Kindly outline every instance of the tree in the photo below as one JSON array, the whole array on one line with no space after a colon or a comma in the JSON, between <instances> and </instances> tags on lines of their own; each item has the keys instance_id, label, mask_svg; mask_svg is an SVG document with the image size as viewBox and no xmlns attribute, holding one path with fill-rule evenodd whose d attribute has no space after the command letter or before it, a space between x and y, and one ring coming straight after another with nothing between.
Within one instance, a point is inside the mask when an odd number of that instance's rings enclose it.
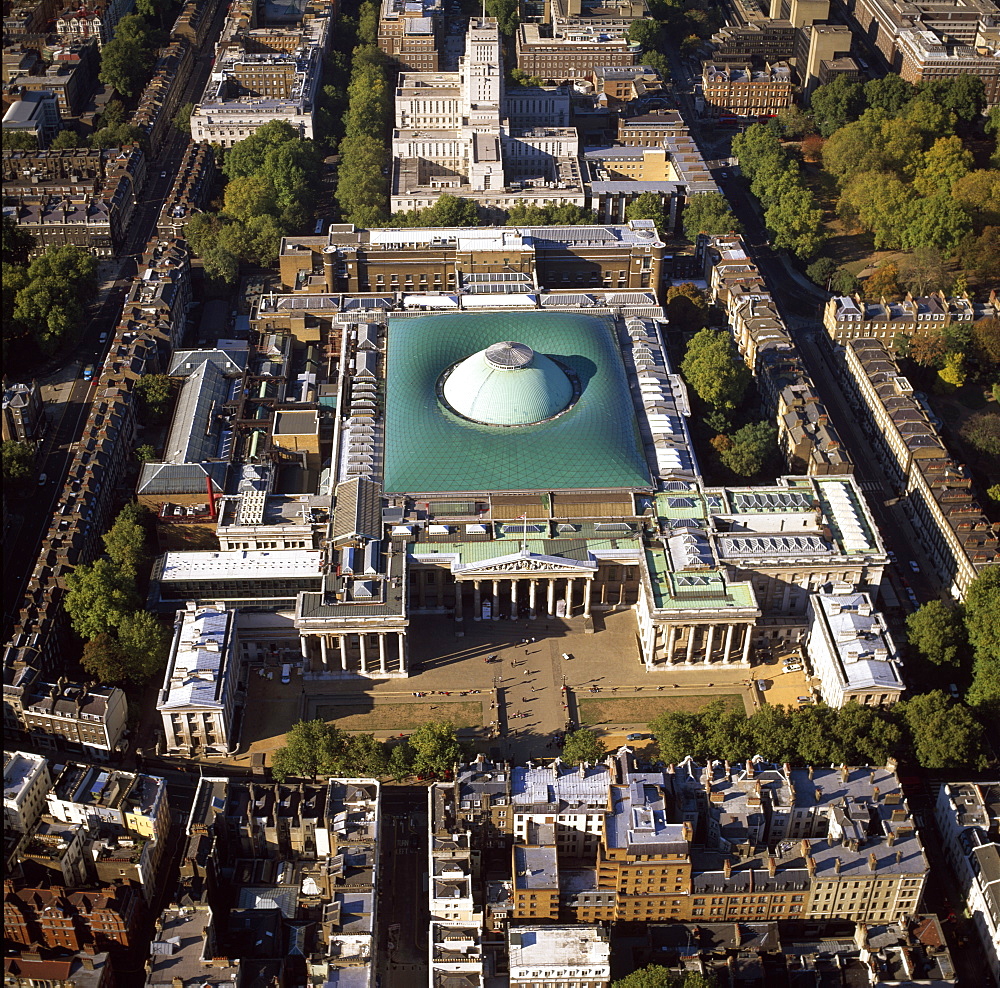
<instances>
[{"instance_id":1,"label":"tree","mask_svg":"<svg viewBox=\"0 0 1000 988\"><path fill-rule=\"evenodd\" d=\"M972 224L966 212L946 192L911 200L904 209L901 242L902 249L913 250L923 246L930 246L939 250L946 256L950 257L956 254L965 236L972 231Z\"/></svg>"},{"instance_id":2,"label":"tree","mask_svg":"<svg viewBox=\"0 0 1000 988\"><path fill-rule=\"evenodd\" d=\"M487 0L486 9L489 16L497 19L500 32L507 37L511 37L516 33L519 21L518 10L518 0Z\"/></svg>"},{"instance_id":3,"label":"tree","mask_svg":"<svg viewBox=\"0 0 1000 988\"><path fill-rule=\"evenodd\" d=\"M606 744L597 737L596 733L584 728L566 734L561 755L561 760L570 765L575 765L585 762L592 764L597 764L603 759L607 752Z\"/></svg>"},{"instance_id":4,"label":"tree","mask_svg":"<svg viewBox=\"0 0 1000 988\"><path fill-rule=\"evenodd\" d=\"M842 191L838 204L838 214L846 221L872 232L877 250L898 250L907 232L908 208L916 195L911 184L888 172L859 172L852 177Z\"/></svg>"},{"instance_id":5,"label":"tree","mask_svg":"<svg viewBox=\"0 0 1000 988\"><path fill-rule=\"evenodd\" d=\"M129 573L133 581L150 560L148 545L148 510L134 502L120 512L111 527L102 537L106 552L112 563L124 573Z\"/></svg>"},{"instance_id":6,"label":"tree","mask_svg":"<svg viewBox=\"0 0 1000 988\"><path fill-rule=\"evenodd\" d=\"M817 87L810 98L810 109L822 136L828 137L841 126L856 119L864 109L865 97L863 88L861 84L847 79L845 75L838 75L830 83Z\"/></svg>"},{"instance_id":7,"label":"tree","mask_svg":"<svg viewBox=\"0 0 1000 988\"><path fill-rule=\"evenodd\" d=\"M943 365L938 372L938 379L949 389L961 388L964 384L967 375L964 365L964 353L945 353Z\"/></svg>"},{"instance_id":8,"label":"tree","mask_svg":"<svg viewBox=\"0 0 1000 988\"><path fill-rule=\"evenodd\" d=\"M964 602L965 612L965 626L969 641L975 652L977 659L981 657L994 664L1000 663L1000 567L987 567L980 572L967 589Z\"/></svg>"},{"instance_id":9,"label":"tree","mask_svg":"<svg viewBox=\"0 0 1000 988\"><path fill-rule=\"evenodd\" d=\"M966 148L959 137L953 135L939 138L924 154L915 179L915 187L920 194L927 196L943 192L951 194L953 186L972 171L974 160L971 152Z\"/></svg>"},{"instance_id":10,"label":"tree","mask_svg":"<svg viewBox=\"0 0 1000 988\"><path fill-rule=\"evenodd\" d=\"M937 326L910 338L908 356L917 364L924 367L941 367L947 350L946 341L943 334Z\"/></svg>"},{"instance_id":11,"label":"tree","mask_svg":"<svg viewBox=\"0 0 1000 988\"><path fill-rule=\"evenodd\" d=\"M814 119L797 106L792 105L779 112L777 117L778 123L784 137L790 140L797 140L816 133L816 127Z\"/></svg>"},{"instance_id":12,"label":"tree","mask_svg":"<svg viewBox=\"0 0 1000 988\"><path fill-rule=\"evenodd\" d=\"M174 390L173 381L165 374L145 374L137 381L134 387L134 391L142 406L143 417L151 421L163 421L168 417L172 407Z\"/></svg>"},{"instance_id":13,"label":"tree","mask_svg":"<svg viewBox=\"0 0 1000 988\"><path fill-rule=\"evenodd\" d=\"M975 169L959 177L951 187L952 198L968 213L976 231L982 231L985 227L1000 225L1000 169Z\"/></svg>"},{"instance_id":14,"label":"tree","mask_svg":"<svg viewBox=\"0 0 1000 988\"><path fill-rule=\"evenodd\" d=\"M977 320L972 326L971 347L974 358L982 365L994 367L1000 364L1000 318L993 316Z\"/></svg>"},{"instance_id":15,"label":"tree","mask_svg":"<svg viewBox=\"0 0 1000 988\"><path fill-rule=\"evenodd\" d=\"M225 189L223 206L225 213L234 218L243 221L262 214L277 214L276 191L270 179L258 173L248 175L241 175L229 181Z\"/></svg>"},{"instance_id":16,"label":"tree","mask_svg":"<svg viewBox=\"0 0 1000 988\"><path fill-rule=\"evenodd\" d=\"M677 764L689 755L698 758L702 756L706 748L704 727L700 715L689 713L665 713L656 718L648 725L656 740L661 759L668 764Z\"/></svg>"},{"instance_id":17,"label":"tree","mask_svg":"<svg viewBox=\"0 0 1000 988\"><path fill-rule=\"evenodd\" d=\"M140 145L144 150L148 150L148 141L146 135L139 127L126 123L122 123L112 126L103 127L90 136L90 147L97 149L104 149L119 148L134 144Z\"/></svg>"},{"instance_id":18,"label":"tree","mask_svg":"<svg viewBox=\"0 0 1000 988\"><path fill-rule=\"evenodd\" d=\"M921 84L918 88L923 92L927 92L935 102L939 102L941 106L955 114L958 119L968 124L981 115L986 103L984 82L980 77L969 74L964 74L953 77Z\"/></svg>"},{"instance_id":19,"label":"tree","mask_svg":"<svg viewBox=\"0 0 1000 988\"><path fill-rule=\"evenodd\" d=\"M50 149L54 150L63 149L74 149L80 147L80 139L78 134L74 130L66 129L59 132L50 145Z\"/></svg>"},{"instance_id":20,"label":"tree","mask_svg":"<svg viewBox=\"0 0 1000 988\"><path fill-rule=\"evenodd\" d=\"M631 21L627 31L627 38L630 44L637 44L644 50L658 50L662 45L662 26L655 20L648 18L639 18Z\"/></svg>"},{"instance_id":21,"label":"tree","mask_svg":"<svg viewBox=\"0 0 1000 988\"><path fill-rule=\"evenodd\" d=\"M410 736L409 740L414 752L414 771L420 774L429 774L442 775L452 770L457 762L461 760L462 752L453 723L445 721L429 721L417 728Z\"/></svg>"},{"instance_id":22,"label":"tree","mask_svg":"<svg viewBox=\"0 0 1000 988\"><path fill-rule=\"evenodd\" d=\"M693 332L704 328L707 324L709 305L703 292L692 283L688 282L678 285L672 285L666 290L665 307L671 328L687 332Z\"/></svg>"},{"instance_id":23,"label":"tree","mask_svg":"<svg viewBox=\"0 0 1000 988\"><path fill-rule=\"evenodd\" d=\"M959 246L958 257L963 268L972 273L981 281L988 284L1000 280L1000 225L986 227L978 237L970 233Z\"/></svg>"},{"instance_id":24,"label":"tree","mask_svg":"<svg viewBox=\"0 0 1000 988\"><path fill-rule=\"evenodd\" d=\"M64 341L78 333L83 321L83 309L79 296L65 280L53 276L32 277L29 269L29 282L16 294L13 315L16 321L26 327L43 354L47 356L56 353Z\"/></svg>"},{"instance_id":25,"label":"tree","mask_svg":"<svg viewBox=\"0 0 1000 988\"><path fill-rule=\"evenodd\" d=\"M138 610L123 616L117 628L119 646L127 661L128 675L131 680L138 683L143 683L162 673L166 665L169 643L169 637L165 628L151 612Z\"/></svg>"},{"instance_id":26,"label":"tree","mask_svg":"<svg viewBox=\"0 0 1000 988\"><path fill-rule=\"evenodd\" d=\"M928 291L943 289L947 275L946 265L940 250L932 246L921 246L900 260L898 281L916 296L924 296Z\"/></svg>"},{"instance_id":27,"label":"tree","mask_svg":"<svg viewBox=\"0 0 1000 988\"><path fill-rule=\"evenodd\" d=\"M883 77L867 81L864 85L864 96L868 107L882 110L888 114L894 116L900 112L917 94L917 90L915 86L894 73L890 73Z\"/></svg>"},{"instance_id":28,"label":"tree","mask_svg":"<svg viewBox=\"0 0 1000 988\"><path fill-rule=\"evenodd\" d=\"M829 288L834 294L845 296L849 295L852 296L861 290L861 282L856 276L844 268L839 268L831 279Z\"/></svg>"},{"instance_id":29,"label":"tree","mask_svg":"<svg viewBox=\"0 0 1000 988\"><path fill-rule=\"evenodd\" d=\"M393 745L388 757L387 774L394 779L399 781L413 774L414 756L414 751L408 740L404 739Z\"/></svg>"},{"instance_id":30,"label":"tree","mask_svg":"<svg viewBox=\"0 0 1000 988\"><path fill-rule=\"evenodd\" d=\"M191 131L190 118L196 105L191 102L186 102L179 107L175 113L172 119L173 126L182 133L190 135Z\"/></svg>"},{"instance_id":31,"label":"tree","mask_svg":"<svg viewBox=\"0 0 1000 988\"><path fill-rule=\"evenodd\" d=\"M120 646L115 635L111 633L101 633L95 638L85 643L82 651L80 663L85 672L101 684L122 684L130 679L127 657Z\"/></svg>"},{"instance_id":32,"label":"tree","mask_svg":"<svg viewBox=\"0 0 1000 988\"><path fill-rule=\"evenodd\" d=\"M727 447L720 451L720 458L725 466L739 476L750 477L759 473L765 465L777 452L777 430L768 420L748 423L733 434Z\"/></svg>"},{"instance_id":33,"label":"tree","mask_svg":"<svg viewBox=\"0 0 1000 988\"><path fill-rule=\"evenodd\" d=\"M229 251L221 247L212 247L205 250L202 256L203 268L207 277L221 285L230 286L236 283L239 276L239 259Z\"/></svg>"},{"instance_id":34,"label":"tree","mask_svg":"<svg viewBox=\"0 0 1000 988\"><path fill-rule=\"evenodd\" d=\"M316 779L320 774L325 774L331 759L331 752L335 750L338 730L319 719L308 721L298 721L285 735L285 745L275 750L272 759L272 775L281 783L288 777Z\"/></svg>"},{"instance_id":35,"label":"tree","mask_svg":"<svg viewBox=\"0 0 1000 988\"><path fill-rule=\"evenodd\" d=\"M891 262L884 262L877 267L874 273L864 280L864 293L866 298L877 300L884 297L888 300L892 300L900 294L898 279L899 274L897 266Z\"/></svg>"},{"instance_id":36,"label":"tree","mask_svg":"<svg viewBox=\"0 0 1000 988\"><path fill-rule=\"evenodd\" d=\"M121 18L116 27L114 37L102 47L99 80L126 96L133 96L140 92L151 74L156 58L154 47L145 22L140 15L130 14Z\"/></svg>"},{"instance_id":37,"label":"tree","mask_svg":"<svg viewBox=\"0 0 1000 988\"><path fill-rule=\"evenodd\" d=\"M30 444L15 440L4 440L0 454L2 460L3 476L4 482L11 482L25 480L33 474L35 451Z\"/></svg>"},{"instance_id":38,"label":"tree","mask_svg":"<svg viewBox=\"0 0 1000 988\"><path fill-rule=\"evenodd\" d=\"M833 258L827 257L820 257L806 268L806 274L808 278L818 285L830 291L830 284L835 273L839 270L839 266Z\"/></svg>"},{"instance_id":39,"label":"tree","mask_svg":"<svg viewBox=\"0 0 1000 988\"><path fill-rule=\"evenodd\" d=\"M67 588L64 605L74 631L83 639L93 639L113 628L117 628L125 616L139 609L140 601L135 588L134 576L119 569L110 559L100 558L89 564L78 565L66 578Z\"/></svg>"},{"instance_id":40,"label":"tree","mask_svg":"<svg viewBox=\"0 0 1000 988\"><path fill-rule=\"evenodd\" d=\"M154 461L156 460L156 450L154 446L150 444L143 444L135 448L134 453L137 459L143 463Z\"/></svg>"},{"instance_id":41,"label":"tree","mask_svg":"<svg viewBox=\"0 0 1000 988\"><path fill-rule=\"evenodd\" d=\"M750 371L735 353L729 333L703 329L689 341L681 367L684 377L701 399L713 408L730 415L739 404L751 379Z\"/></svg>"},{"instance_id":42,"label":"tree","mask_svg":"<svg viewBox=\"0 0 1000 988\"><path fill-rule=\"evenodd\" d=\"M345 774L351 774L356 776L377 778L386 775L389 769L389 758L385 744L375 738L371 733L349 736L346 754L348 763L345 767Z\"/></svg>"},{"instance_id":43,"label":"tree","mask_svg":"<svg viewBox=\"0 0 1000 988\"><path fill-rule=\"evenodd\" d=\"M626 206L626 220L641 220L645 219L653 221L659 234L662 238L667 235L667 217L662 199L657 193L647 192L639 195Z\"/></svg>"},{"instance_id":44,"label":"tree","mask_svg":"<svg viewBox=\"0 0 1000 988\"><path fill-rule=\"evenodd\" d=\"M823 222L823 209L817 205L813 192L805 188L795 188L787 192L775 203L766 210L765 223L772 233L774 245L780 248L786 248L800 258L806 259L815 255L827 237Z\"/></svg>"},{"instance_id":45,"label":"tree","mask_svg":"<svg viewBox=\"0 0 1000 988\"><path fill-rule=\"evenodd\" d=\"M944 666L959 666L968 646L961 607L950 606L936 599L926 603L906 618L907 635L911 646L932 664Z\"/></svg>"},{"instance_id":46,"label":"tree","mask_svg":"<svg viewBox=\"0 0 1000 988\"><path fill-rule=\"evenodd\" d=\"M961 428L961 436L980 452L992 457L1000 457L1000 414L990 411L982 411L971 416Z\"/></svg>"},{"instance_id":47,"label":"tree","mask_svg":"<svg viewBox=\"0 0 1000 988\"><path fill-rule=\"evenodd\" d=\"M378 24L379 12L378 5L370 0L366 0L359 6L358 19L358 28L357 35L359 43L365 45L376 45L378 38Z\"/></svg>"},{"instance_id":48,"label":"tree","mask_svg":"<svg viewBox=\"0 0 1000 988\"><path fill-rule=\"evenodd\" d=\"M27 265L29 255L35 244L35 237L19 227L12 217L4 213L2 217L2 240L0 240L0 252L3 262L10 264Z\"/></svg>"},{"instance_id":49,"label":"tree","mask_svg":"<svg viewBox=\"0 0 1000 988\"><path fill-rule=\"evenodd\" d=\"M903 717L912 737L914 754L921 767L933 769L966 768L971 765L981 769L986 767L983 730L967 707L953 703L942 691L935 691L916 695L901 703Z\"/></svg>"},{"instance_id":50,"label":"tree","mask_svg":"<svg viewBox=\"0 0 1000 988\"><path fill-rule=\"evenodd\" d=\"M742 226L734 215L728 202L721 193L712 192L690 197L685 203L682 214L684 233L688 240L694 241L700 233L716 235L742 231Z\"/></svg>"},{"instance_id":51,"label":"tree","mask_svg":"<svg viewBox=\"0 0 1000 988\"><path fill-rule=\"evenodd\" d=\"M33 151L38 150L38 144L37 137L33 134L23 130L16 130L8 128L3 128L2 135L2 149L13 151Z\"/></svg>"}]
</instances>

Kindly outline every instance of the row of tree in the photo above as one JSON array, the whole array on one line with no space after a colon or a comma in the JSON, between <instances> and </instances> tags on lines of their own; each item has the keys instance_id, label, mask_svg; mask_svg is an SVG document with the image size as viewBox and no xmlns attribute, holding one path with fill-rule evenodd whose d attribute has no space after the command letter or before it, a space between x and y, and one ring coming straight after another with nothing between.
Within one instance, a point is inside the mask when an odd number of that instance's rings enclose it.
<instances>
[{"instance_id":1,"label":"row of tree","mask_svg":"<svg viewBox=\"0 0 1000 988\"><path fill-rule=\"evenodd\" d=\"M464 757L454 726L448 721L433 721L421 725L408 738L381 742L371 734L351 734L319 719L297 722L286 735L285 744L274 752L272 759L272 773L279 782L287 778L350 777L391 777L399 780L412 775L444 776Z\"/></svg>"},{"instance_id":2,"label":"row of tree","mask_svg":"<svg viewBox=\"0 0 1000 988\"><path fill-rule=\"evenodd\" d=\"M750 716L720 700L712 703L698 713L664 713L649 724L664 762L675 765L689 755L699 761L722 758L735 763L757 753L768 761L795 765L884 764L888 758L911 753L919 765L931 769L986 767L983 726L966 706L955 703L940 690L916 695L885 710L849 702L839 709L817 704L796 708L766 705Z\"/></svg>"},{"instance_id":3,"label":"row of tree","mask_svg":"<svg viewBox=\"0 0 1000 988\"><path fill-rule=\"evenodd\" d=\"M800 258L809 259L817 253L826 238L822 209L805 181L799 162L782 144L774 129L764 124L754 124L733 139L732 150L739 160L742 173L749 180L751 191L761 204L764 221L774 246L788 250Z\"/></svg>"},{"instance_id":4,"label":"row of tree","mask_svg":"<svg viewBox=\"0 0 1000 988\"><path fill-rule=\"evenodd\" d=\"M344 119L344 136L340 144L340 160L336 196L343 219L360 227L383 226L389 215L388 176L390 161L387 138L392 116L393 94L385 56L374 43L363 43L353 50L351 58L351 73L347 96L347 109Z\"/></svg>"},{"instance_id":5,"label":"row of tree","mask_svg":"<svg viewBox=\"0 0 1000 988\"><path fill-rule=\"evenodd\" d=\"M54 354L64 345L77 339L85 323L84 299L93 298L98 284L96 258L83 248L67 245L51 248L28 263L27 258L34 245L34 239L18 228L11 218L4 216L3 221L2 301L3 359L25 367Z\"/></svg>"},{"instance_id":6,"label":"row of tree","mask_svg":"<svg viewBox=\"0 0 1000 988\"><path fill-rule=\"evenodd\" d=\"M963 699L984 723L1000 723L1000 569L992 567L983 570L971 584L962 603L953 605L937 600L929 601L907 617L907 632L910 646L928 663L954 671L956 680L972 682Z\"/></svg>"},{"instance_id":7,"label":"row of tree","mask_svg":"<svg viewBox=\"0 0 1000 988\"><path fill-rule=\"evenodd\" d=\"M134 501L124 507L103 537L105 555L90 564L78 565L67 578L67 592L64 605L73 629L85 642L81 658L82 668L100 682L108 684L145 683L162 672L167 658L168 634L158 619L144 608L144 594L152 557L150 512Z\"/></svg>"}]
</instances>

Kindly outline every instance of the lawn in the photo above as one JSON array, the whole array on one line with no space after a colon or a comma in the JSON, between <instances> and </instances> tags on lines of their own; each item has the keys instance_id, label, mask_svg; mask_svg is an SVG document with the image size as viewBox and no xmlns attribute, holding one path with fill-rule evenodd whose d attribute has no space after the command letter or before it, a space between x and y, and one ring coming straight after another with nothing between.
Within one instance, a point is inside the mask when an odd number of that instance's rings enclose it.
<instances>
[{"instance_id":1,"label":"lawn","mask_svg":"<svg viewBox=\"0 0 1000 988\"><path fill-rule=\"evenodd\" d=\"M720 700L733 709L744 709L743 699L739 693L725 694L716 693L711 695L700 694L681 696L635 697L588 699L578 699L578 705L581 725L646 725L662 713L697 712L715 700Z\"/></svg>"},{"instance_id":2,"label":"lawn","mask_svg":"<svg viewBox=\"0 0 1000 988\"><path fill-rule=\"evenodd\" d=\"M402 731L412 730L429 721L442 720L450 721L457 729L481 727L483 722L482 704L478 701L454 702L441 701L434 704L420 703L353 703L323 704L316 707L315 716L328 722L334 723L340 729L359 732Z\"/></svg>"}]
</instances>

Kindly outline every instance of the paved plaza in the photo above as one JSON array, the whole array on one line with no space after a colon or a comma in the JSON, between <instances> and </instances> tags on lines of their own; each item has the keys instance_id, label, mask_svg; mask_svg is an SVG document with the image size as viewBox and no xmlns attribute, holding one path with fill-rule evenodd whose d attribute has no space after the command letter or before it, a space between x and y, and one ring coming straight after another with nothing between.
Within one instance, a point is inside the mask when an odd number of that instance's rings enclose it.
<instances>
[{"instance_id":1,"label":"paved plaza","mask_svg":"<svg viewBox=\"0 0 1000 988\"><path fill-rule=\"evenodd\" d=\"M469 703L479 704L481 724L461 729L460 735L481 749L517 761L559 754L551 739L571 719L579 721L578 702L593 699L645 698L642 708L650 710L661 697L675 709L685 696L692 710L721 695L739 696L750 714L761 700L751 682L759 676L781 681L780 664L750 669L735 666L677 667L649 673L640 658L634 615L630 610L595 614L595 634L586 634L584 618L463 622L464 635L458 638L454 621L447 615L415 615L408 635L413 672L409 679L373 680L357 677L340 680L305 680L298 674L286 685L251 674L247 710L237 762L246 762L254 751L268 752L282 744L285 730L300 717L336 718L338 708L345 712L344 728L370 731L381 738L408 733L422 720L450 719L449 709L455 709L457 723L469 723ZM624 742L626 733L646 730L648 718L632 722L598 724L596 728L611 749ZM807 689L789 682L780 690L781 702L790 702L783 694ZM400 718L397 724L377 715L379 708ZM399 715L404 705L414 706L413 716ZM365 724L364 711L372 714Z\"/></svg>"}]
</instances>

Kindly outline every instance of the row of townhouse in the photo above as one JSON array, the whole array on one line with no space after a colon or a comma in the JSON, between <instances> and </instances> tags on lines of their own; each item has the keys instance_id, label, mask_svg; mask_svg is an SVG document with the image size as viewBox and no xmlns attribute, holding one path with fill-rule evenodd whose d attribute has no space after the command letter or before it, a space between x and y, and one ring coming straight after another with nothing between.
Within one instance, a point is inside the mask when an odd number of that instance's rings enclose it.
<instances>
[{"instance_id":1,"label":"row of townhouse","mask_svg":"<svg viewBox=\"0 0 1000 988\"><path fill-rule=\"evenodd\" d=\"M78 687L55 681L63 674L66 624L63 603L66 576L80 563L89 563L103 551L101 535L107 530L126 495L121 486L133 461L136 433L135 385L144 373L158 371L162 358L183 334L190 295L190 265L185 242L170 238L149 242L129 298L118 324L103 367L94 376L89 413L70 462L61 497L45 534L4 650L4 730L30 735L37 743L72 742L95 757L107 758L121 740L126 718L124 694L110 687Z\"/></svg>"},{"instance_id":2,"label":"row of townhouse","mask_svg":"<svg viewBox=\"0 0 1000 988\"><path fill-rule=\"evenodd\" d=\"M689 759L662 772L638 768L629 749L622 749L604 764L571 768L556 761L546 766L493 764L482 758L459 768L453 783L439 783L429 792L432 920L495 928L502 923L557 921L606 922L837 920L896 923L917 915L929 867L892 763L887 768L792 768L755 761L699 766ZM509 847L509 876L500 887L483 893L483 858Z\"/></svg>"},{"instance_id":3,"label":"row of townhouse","mask_svg":"<svg viewBox=\"0 0 1000 988\"><path fill-rule=\"evenodd\" d=\"M848 398L859 414L879 459L906 504L923 549L939 580L957 599L962 599L970 583L984 567L1000 563L1000 547L994 525L987 519L972 490L972 481L964 466L954 461L932 420L929 410L904 376L882 340L861 337L836 350Z\"/></svg>"},{"instance_id":4,"label":"row of townhouse","mask_svg":"<svg viewBox=\"0 0 1000 988\"><path fill-rule=\"evenodd\" d=\"M780 444L790 469L810 475L853 473L854 467L849 454L816 391L813 382L783 321L765 280L747 253L741 237L737 235L711 237L705 248L705 276L712 299L726 310L733 338L741 356L756 378L764 411L774 416Z\"/></svg>"},{"instance_id":5,"label":"row of townhouse","mask_svg":"<svg viewBox=\"0 0 1000 988\"><path fill-rule=\"evenodd\" d=\"M882 296L878 301L865 299L859 294L852 296L833 296L826 304L823 311L823 324L832 342L842 345L857 337L872 337L893 345L898 339L920 337L936 334L955 323L970 323L1000 308L995 290L987 307L973 301L967 295L946 296L942 291L915 298L910 292L901 300L889 302Z\"/></svg>"}]
</instances>

